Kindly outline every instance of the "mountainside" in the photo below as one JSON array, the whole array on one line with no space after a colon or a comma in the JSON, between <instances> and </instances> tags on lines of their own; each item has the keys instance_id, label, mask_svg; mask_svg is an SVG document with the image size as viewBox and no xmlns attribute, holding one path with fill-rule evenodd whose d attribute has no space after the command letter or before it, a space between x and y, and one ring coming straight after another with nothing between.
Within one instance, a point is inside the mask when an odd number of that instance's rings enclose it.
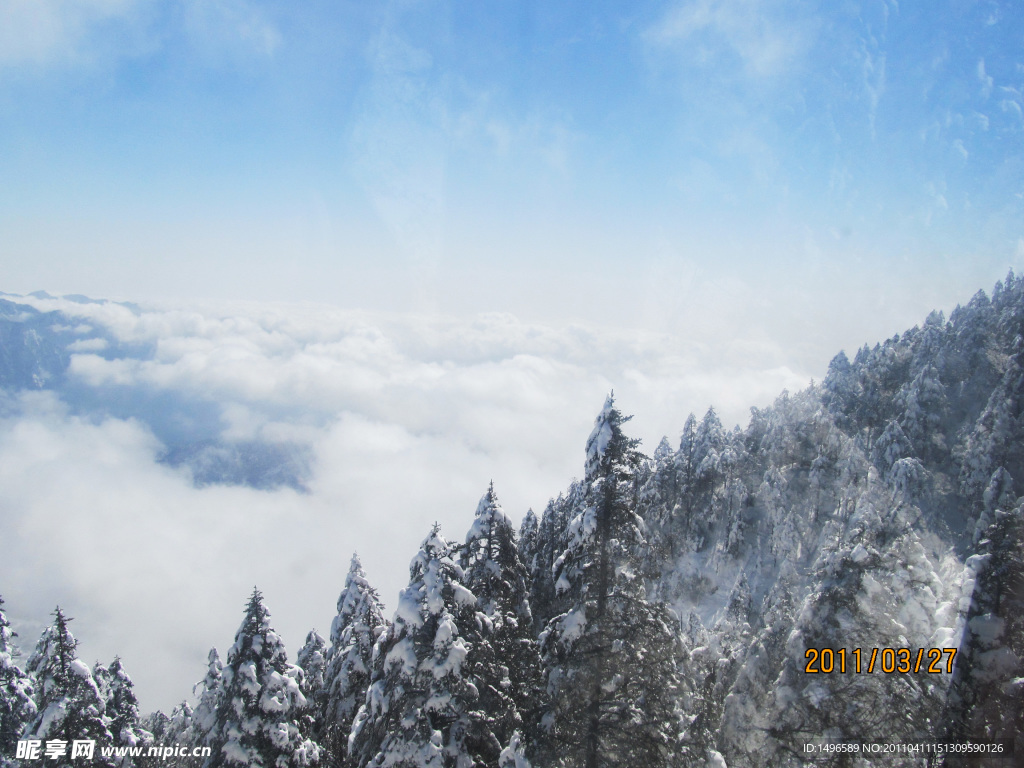
<instances>
[{"instance_id":1,"label":"mountainside","mask_svg":"<svg viewBox=\"0 0 1024 768\"><path fill-rule=\"evenodd\" d=\"M754 409L747 430L724 430L714 411L686 421L678 449L664 439L635 480L636 510L646 524L646 543L637 558L647 576L649 598L666 601L680 621L686 743L694 758L716 749L730 765L768 766L800 763L803 743L810 740L887 742L956 738L1018 738L1024 733L1024 509L1014 479L1024 477L1022 402L1024 384L1024 280L1011 275L988 297L981 292L948 318L933 312L922 326L858 352L852 362L842 352L833 359L825 381L794 395L784 392L769 409ZM523 541L532 569L538 627L565 609L557 579L574 524L585 512L585 483L576 483L524 527ZM917 649L958 649L941 657L941 673L877 673L810 673L825 663L838 669L840 648L850 669L860 648L865 671L873 649L893 649L893 664L906 668L898 649L910 649L910 663L917 669Z\"/></svg>"},{"instance_id":2,"label":"mountainside","mask_svg":"<svg viewBox=\"0 0 1024 768\"><path fill-rule=\"evenodd\" d=\"M939 311L899 337L833 359L824 381L752 412L748 428L725 429L714 410L686 419L678 445L665 438L648 457L628 435L628 419L609 397L587 442L585 472L539 514L527 513L517 537L491 486L463 543L445 538L435 524L415 557L393 622L388 622L358 560L354 558L326 651L324 639L311 632L297 666L290 665L256 590L248 609L225 668L214 651L195 718L188 706L147 721L160 738L214 747L206 768L238 762L237 754L288 765L534 768L620 766L798 766L812 762L807 750L829 744L1014 740L1017 757L1024 755L1024 495L1024 306L1024 279L1011 274L988 296L981 292L947 319ZM36 315L15 315L4 301L3 348L8 386L39 387L62 372L61 344L49 343ZM815 753L813 765L860 765L858 755ZM885 765L922 765L926 754L887 755ZM944 764L1010 765L1012 761L947 758ZM243 711L258 727L249 734L231 718Z\"/></svg>"}]
</instances>

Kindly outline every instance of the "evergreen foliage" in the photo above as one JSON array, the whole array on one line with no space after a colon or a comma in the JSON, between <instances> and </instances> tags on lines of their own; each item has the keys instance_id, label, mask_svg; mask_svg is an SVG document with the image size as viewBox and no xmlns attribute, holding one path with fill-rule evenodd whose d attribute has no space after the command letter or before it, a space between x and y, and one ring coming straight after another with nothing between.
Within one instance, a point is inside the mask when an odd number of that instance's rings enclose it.
<instances>
[{"instance_id":1,"label":"evergreen foliage","mask_svg":"<svg viewBox=\"0 0 1024 768\"><path fill-rule=\"evenodd\" d=\"M24 726L36 715L36 707L33 697L34 691L31 679L16 663L18 652L13 642L15 635L3 610L3 601L0 597L0 768L5 768L9 765L14 766L10 759L16 752L16 745Z\"/></svg>"},{"instance_id":2,"label":"evergreen foliage","mask_svg":"<svg viewBox=\"0 0 1024 768\"><path fill-rule=\"evenodd\" d=\"M152 734L143 727L133 683L126 671L120 658L116 656L110 666L104 669L104 681L100 688L105 704L105 712L114 747L148 747L154 743ZM127 754L117 764L123 768L130 768L138 763Z\"/></svg>"},{"instance_id":3,"label":"evergreen foliage","mask_svg":"<svg viewBox=\"0 0 1024 768\"><path fill-rule=\"evenodd\" d=\"M533 619L528 597L528 571L522 561L513 525L500 506L492 483L479 503L474 522L467 535L461 561L467 588L476 596L476 620L481 633L479 639L469 648L465 673L479 694L468 715L468 724L464 741L467 753L474 765L497 766L504 749L515 739L521 762L526 756L529 743L536 738L542 696L541 661L537 644L532 632Z\"/></svg>"},{"instance_id":4,"label":"evergreen foliage","mask_svg":"<svg viewBox=\"0 0 1024 768\"><path fill-rule=\"evenodd\" d=\"M323 714L326 704L325 678L328 652L325 639L314 629L307 634L304 645L297 654L297 665L302 671L300 687L308 705L304 717L306 721L305 731L318 738L323 730Z\"/></svg>"},{"instance_id":5,"label":"evergreen foliage","mask_svg":"<svg viewBox=\"0 0 1024 768\"><path fill-rule=\"evenodd\" d=\"M353 554L345 584L337 603L337 614L332 624L331 639L324 685L324 711L322 719L321 741L333 765L342 766L356 765L348 756L349 736L355 716L364 700L370 683L372 658L376 641L387 631L388 623L383 615L383 607L376 590L370 585L357 554Z\"/></svg>"},{"instance_id":6,"label":"evergreen foliage","mask_svg":"<svg viewBox=\"0 0 1024 768\"><path fill-rule=\"evenodd\" d=\"M193 695L200 689L198 701L194 711L184 702L179 709L179 718L181 722L176 723L175 732L181 735L181 740L196 746L208 746L216 731L218 709L220 704L221 690L223 682L223 666L217 648L211 648L208 654L208 666L206 676L193 687ZM172 712L172 720L176 719Z\"/></svg>"},{"instance_id":7,"label":"evergreen foliage","mask_svg":"<svg viewBox=\"0 0 1024 768\"><path fill-rule=\"evenodd\" d=\"M442 536L436 523L410 566L410 584L401 594L393 625L374 648L372 683L353 725L350 749L358 765L379 768L447 767L464 764L469 746L464 742L470 725L468 714L479 697L479 690L466 676L464 666L472 644L480 638L476 598L463 584L464 572L455 559L458 548Z\"/></svg>"},{"instance_id":8,"label":"evergreen foliage","mask_svg":"<svg viewBox=\"0 0 1024 768\"><path fill-rule=\"evenodd\" d=\"M236 765L266 768L296 768L318 764L320 749L309 737L305 717L307 702L300 689L301 669L288 663L284 643L269 624L269 613L263 604L261 593L254 588L241 624L224 666L214 727L208 737L212 752L204 768L218 768Z\"/></svg>"},{"instance_id":9,"label":"evergreen foliage","mask_svg":"<svg viewBox=\"0 0 1024 768\"><path fill-rule=\"evenodd\" d=\"M113 740L107 726L109 721L105 716L105 705L91 671L76 655L77 642L67 628L71 618L66 617L58 606L54 612L54 624L45 629L27 665L26 671L35 678L37 715L24 730L23 738L43 741L60 741L65 743L66 753L49 764L63 768L75 765L71 755L74 740L93 740L95 744L94 765L111 765L100 758L100 750L112 744Z\"/></svg>"},{"instance_id":10,"label":"evergreen foliage","mask_svg":"<svg viewBox=\"0 0 1024 768\"><path fill-rule=\"evenodd\" d=\"M568 546L556 563L556 591L569 595L570 609L550 620L541 638L551 703L545 722L546 734L543 764L591 768L607 766L670 766L676 761L681 723L676 701L679 684L676 674L677 644L670 615L662 605L648 603L637 560L644 543L644 523L636 513L634 477L642 458L637 440L626 437L621 427L626 420L609 396L587 444L585 507L570 521Z\"/></svg>"},{"instance_id":11,"label":"evergreen foliage","mask_svg":"<svg viewBox=\"0 0 1024 768\"><path fill-rule=\"evenodd\" d=\"M1024 505L1005 499L993 512L993 519L980 541L979 551L969 562L975 575L975 585L947 708L945 736L951 740L1008 740L1014 742L1014 752L1019 755L1024 747Z\"/></svg>"}]
</instances>

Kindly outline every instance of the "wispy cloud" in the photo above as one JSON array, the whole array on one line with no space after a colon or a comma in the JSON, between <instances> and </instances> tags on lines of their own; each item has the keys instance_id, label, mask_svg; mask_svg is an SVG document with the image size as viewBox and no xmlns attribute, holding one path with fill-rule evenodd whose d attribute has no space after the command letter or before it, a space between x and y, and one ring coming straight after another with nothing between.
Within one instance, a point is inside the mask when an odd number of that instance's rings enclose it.
<instances>
[{"instance_id":1,"label":"wispy cloud","mask_svg":"<svg viewBox=\"0 0 1024 768\"><path fill-rule=\"evenodd\" d=\"M282 43L282 36L278 28L257 3L246 0L189 0L185 8L186 29L193 41L210 51L230 51L267 56L273 55Z\"/></svg>"},{"instance_id":2,"label":"wispy cloud","mask_svg":"<svg viewBox=\"0 0 1024 768\"><path fill-rule=\"evenodd\" d=\"M215 56L272 55L282 43L281 32L257 4L246 0L187 0L179 7L165 8L153 0L0 0L0 67L31 67L41 71L68 66L96 66L123 59L152 54L170 39L182 35L194 48Z\"/></svg>"},{"instance_id":3,"label":"wispy cloud","mask_svg":"<svg viewBox=\"0 0 1024 768\"><path fill-rule=\"evenodd\" d=\"M733 61L738 59L743 75L766 78L786 73L803 54L809 44L813 28L806 20L796 21L787 3L768 0L686 0L675 5L644 35L651 44L662 47L669 46L695 63L714 70L724 67L732 68Z\"/></svg>"},{"instance_id":4,"label":"wispy cloud","mask_svg":"<svg viewBox=\"0 0 1024 768\"><path fill-rule=\"evenodd\" d=\"M440 257L445 216L445 177L448 149L444 128L447 101L430 53L412 44L396 30L385 26L369 44L368 57L372 75L359 104L359 114L351 138L351 150L356 176L365 189L379 217L391 233L402 255L423 271L426 280Z\"/></svg>"},{"instance_id":5,"label":"wispy cloud","mask_svg":"<svg viewBox=\"0 0 1024 768\"><path fill-rule=\"evenodd\" d=\"M0 0L0 65L27 65L46 66L58 63L72 63L93 58L96 53L94 45L104 25L132 23L146 0Z\"/></svg>"},{"instance_id":6,"label":"wispy cloud","mask_svg":"<svg viewBox=\"0 0 1024 768\"><path fill-rule=\"evenodd\" d=\"M980 94L983 99L987 99L991 94L993 89L994 81L992 77L986 73L985 63L984 59L979 59L976 70L978 80L981 86Z\"/></svg>"}]
</instances>

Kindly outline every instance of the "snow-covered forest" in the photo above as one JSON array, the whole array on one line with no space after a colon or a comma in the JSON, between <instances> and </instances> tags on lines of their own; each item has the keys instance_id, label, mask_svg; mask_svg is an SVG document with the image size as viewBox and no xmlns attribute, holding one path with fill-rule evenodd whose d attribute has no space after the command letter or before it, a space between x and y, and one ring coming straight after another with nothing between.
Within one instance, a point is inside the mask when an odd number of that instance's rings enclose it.
<instances>
[{"instance_id":1,"label":"snow-covered forest","mask_svg":"<svg viewBox=\"0 0 1024 768\"><path fill-rule=\"evenodd\" d=\"M174 758L185 768L232 766L366 768L602 768L614 766L794 766L806 764L805 743L1015 739L1017 756L1024 755L1024 495L1024 314L1024 279L1011 274L988 295L982 291L947 317L937 311L905 333L832 360L825 379L798 392L782 392L770 407L753 409L747 429L724 427L714 409L691 416L647 456L630 433L629 418L609 395L583 448L582 476L515 527L492 483L463 531L429 527L411 561L408 582L390 616L357 556L353 556L327 637L310 630L301 647L286 649L261 591L237 596L242 620L234 638L210 638L209 668L194 671L199 682L171 712L140 713L131 679L120 659L91 667L78 658L70 620L59 607L35 647L24 637L21 654L8 622L0 611L0 765L14 765L18 739L93 739L104 745L186 744L211 747L208 759ZM909 650L906 670L854 669L875 649L895 663ZM857 765L858 757L816 756L814 765ZM929 672L929 649L953 649ZM920 755L893 757L886 765L921 765ZM821 672L808 672L808 649L815 651ZM173 617L153 632L174 631ZM828 674L823 648L837 666ZM926 665L911 663L923 648Z\"/></svg>"}]
</instances>

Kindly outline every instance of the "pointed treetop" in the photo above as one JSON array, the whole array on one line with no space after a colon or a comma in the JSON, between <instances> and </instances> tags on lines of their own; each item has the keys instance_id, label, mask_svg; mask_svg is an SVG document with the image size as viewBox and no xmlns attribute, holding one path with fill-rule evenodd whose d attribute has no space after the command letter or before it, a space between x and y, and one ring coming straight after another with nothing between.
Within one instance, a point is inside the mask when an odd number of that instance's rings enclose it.
<instances>
[{"instance_id":1,"label":"pointed treetop","mask_svg":"<svg viewBox=\"0 0 1024 768\"><path fill-rule=\"evenodd\" d=\"M475 518L467 533L463 555L463 567L478 561L489 560L502 549L501 539L507 540L506 544L515 547L515 534L511 522L502 508L497 498L492 481L487 491L478 504Z\"/></svg>"},{"instance_id":2,"label":"pointed treetop","mask_svg":"<svg viewBox=\"0 0 1024 768\"><path fill-rule=\"evenodd\" d=\"M270 615L268 611L263 604L263 595L255 585L253 591L249 599L246 610L248 616L257 617L261 621Z\"/></svg>"},{"instance_id":3,"label":"pointed treetop","mask_svg":"<svg viewBox=\"0 0 1024 768\"><path fill-rule=\"evenodd\" d=\"M607 470L609 461L631 463L637 456L636 448L639 444L639 440L627 438L621 430L621 425L630 420L632 416L625 416L615 407L613 391L607 398L601 411L595 420L595 426L587 440L586 449L585 478L589 483Z\"/></svg>"},{"instance_id":4,"label":"pointed treetop","mask_svg":"<svg viewBox=\"0 0 1024 768\"><path fill-rule=\"evenodd\" d=\"M236 635L236 639L229 654L230 660L232 653L236 654L240 652L245 642L245 636L252 637L269 628L268 620L270 613L263 604L263 595L255 586L246 607L245 616Z\"/></svg>"},{"instance_id":5,"label":"pointed treetop","mask_svg":"<svg viewBox=\"0 0 1024 768\"><path fill-rule=\"evenodd\" d=\"M432 553L437 552L441 556L447 555L451 547L451 543L442 535L440 523L435 521L428 536L422 542L421 547L425 552Z\"/></svg>"},{"instance_id":6,"label":"pointed treetop","mask_svg":"<svg viewBox=\"0 0 1024 768\"><path fill-rule=\"evenodd\" d=\"M431 531L421 543L420 548L410 563L410 581L414 581L420 578L431 560L446 558L452 553L453 543L448 541L441 533L440 524L436 522L432 526Z\"/></svg>"},{"instance_id":7,"label":"pointed treetop","mask_svg":"<svg viewBox=\"0 0 1024 768\"><path fill-rule=\"evenodd\" d=\"M654 460L665 460L671 458L673 450L666 436L663 436L659 444L654 453Z\"/></svg>"},{"instance_id":8,"label":"pointed treetop","mask_svg":"<svg viewBox=\"0 0 1024 768\"><path fill-rule=\"evenodd\" d=\"M475 515L478 517L496 511L501 511L501 507L495 492L493 480L491 480L488 489L484 495L480 499Z\"/></svg>"},{"instance_id":9,"label":"pointed treetop","mask_svg":"<svg viewBox=\"0 0 1024 768\"><path fill-rule=\"evenodd\" d=\"M55 625L59 627L66 628L67 623L73 621L73 617L67 617L58 604L52 614L55 618Z\"/></svg>"},{"instance_id":10,"label":"pointed treetop","mask_svg":"<svg viewBox=\"0 0 1024 768\"><path fill-rule=\"evenodd\" d=\"M0 597L0 654L9 653L11 649L12 639L18 635L10 628L10 624L3 612L3 608L4 602L2 597Z\"/></svg>"},{"instance_id":11,"label":"pointed treetop","mask_svg":"<svg viewBox=\"0 0 1024 768\"><path fill-rule=\"evenodd\" d=\"M57 630L57 635L61 642L67 644L71 651L77 650L78 642L71 634L68 625L74 618L66 616L58 605L52 614L55 618L53 627Z\"/></svg>"},{"instance_id":12,"label":"pointed treetop","mask_svg":"<svg viewBox=\"0 0 1024 768\"><path fill-rule=\"evenodd\" d=\"M341 642L341 632L345 623L360 610L365 599L364 594L370 591L376 600L376 591L369 582L357 554L353 553L345 583L337 602L337 615L332 623L331 636L332 643L336 644Z\"/></svg>"},{"instance_id":13,"label":"pointed treetop","mask_svg":"<svg viewBox=\"0 0 1024 768\"><path fill-rule=\"evenodd\" d=\"M494 490L494 483L491 479L487 492L481 498L476 511L476 516L479 516L494 508L500 509L496 494Z\"/></svg>"},{"instance_id":14,"label":"pointed treetop","mask_svg":"<svg viewBox=\"0 0 1024 768\"><path fill-rule=\"evenodd\" d=\"M522 528L525 530L538 528L538 518L531 506L527 511L523 519Z\"/></svg>"}]
</instances>

